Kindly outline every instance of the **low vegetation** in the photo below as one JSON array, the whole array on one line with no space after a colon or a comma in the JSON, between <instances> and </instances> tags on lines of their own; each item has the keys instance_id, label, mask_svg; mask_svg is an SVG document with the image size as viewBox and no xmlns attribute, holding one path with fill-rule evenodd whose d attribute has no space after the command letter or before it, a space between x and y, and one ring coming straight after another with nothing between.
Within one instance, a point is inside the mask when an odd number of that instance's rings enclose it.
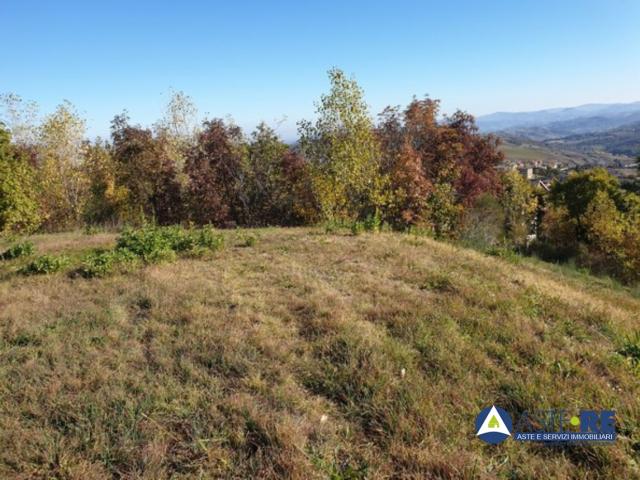
<instances>
[{"instance_id":1,"label":"low vegetation","mask_svg":"<svg viewBox=\"0 0 640 480\"><path fill-rule=\"evenodd\" d=\"M361 227L354 236L349 225L335 226L327 234L324 228L225 230L148 227L116 234L50 233L29 238L39 256L68 258L69 263L51 275L23 276L16 271L34 259L20 256L0 263L0 477L87 479L129 478L560 478L638 478L640 431L638 349L640 300L628 287L524 257L492 256L434 240L417 228L410 234ZM474 419L479 410L495 402L512 413L547 408L616 410L618 439L614 444L547 447L509 440L498 446L488 446L475 438ZM95 270L90 279L71 274L81 266ZM154 263L170 251L178 258L171 263ZM130 260L136 268L112 267ZM212 254L192 255L204 247Z\"/></svg>"},{"instance_id":2,"label":"low vegetation","mask_svg":"<svg viewBox=\"0 0 640 480\"><path fill-rule=\"evenodd\" d=\"M69 263L69 259L65 256L43 255L31 261L18 270L18 272L27 275L34 275L55 273L59 271Z\"/></svg>"},{"instance_id":3,"label":"low vegetation","mask_svg":"<svg viewBox=\"0 0 640 480\"><path fill-rule=\"evenodd\" d=\"M0 260L10 260L15 259L20 257L29 256L34 253L34 247L32 242L26 241L24 242L19 242L12 245L3 252L0 256Z\"/></svg>"}]
</instances>

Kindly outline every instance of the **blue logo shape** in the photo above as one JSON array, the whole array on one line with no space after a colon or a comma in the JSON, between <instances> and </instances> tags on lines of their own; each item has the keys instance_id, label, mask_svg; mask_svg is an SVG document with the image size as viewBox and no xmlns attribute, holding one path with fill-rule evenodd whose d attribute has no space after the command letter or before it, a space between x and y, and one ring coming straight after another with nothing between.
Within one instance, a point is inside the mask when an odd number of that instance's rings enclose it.
<instances>
[{"instance_id":1,"label":"blue logo shape","mask_svg":"<svg viewBox=\"0 0 640 480\"><path fill-rule=\"evenodd\" d=\"M511 436L512 428L512 420L509 414L502 408L493 405L482 410L475 419L476 436L485 442L491 444L498 444L504 441L507 437Z\"/></svg>"}]
</instances>

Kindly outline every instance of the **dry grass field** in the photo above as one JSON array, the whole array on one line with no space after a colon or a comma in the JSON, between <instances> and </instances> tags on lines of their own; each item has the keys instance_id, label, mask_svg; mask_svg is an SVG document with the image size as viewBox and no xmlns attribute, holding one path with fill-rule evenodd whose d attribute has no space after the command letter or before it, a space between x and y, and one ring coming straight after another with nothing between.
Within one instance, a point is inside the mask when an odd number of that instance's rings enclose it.
<instances>
[{"instance_id":1,"label":"dry grass field","mask_svg":"<svg viewBox=\"0 0 640 480\"><path fill-rule=\"evenodd\" d=\"M410 234L327 234L317 229L266 229L253 231L259 240L252 246L243 245L235 231L224 232L227 246L207 259L182 259L92 280L68 275L85 251L114 244L115 235L75 233L32 237L38 253L66 253L71 262L64 272L27 277L16 272L26 259L0 261L0 479L324 478L341 479L373 478L640 478L640 373L628 346L639 338L640 299L626 288L530 260L509 261ZM616 409L618 440L610 446L585 445L552 447L510 440L493 447L476 439L473 422L479 410L494 403L513 413L550 407Z\"/></svg>"}]
</instances>

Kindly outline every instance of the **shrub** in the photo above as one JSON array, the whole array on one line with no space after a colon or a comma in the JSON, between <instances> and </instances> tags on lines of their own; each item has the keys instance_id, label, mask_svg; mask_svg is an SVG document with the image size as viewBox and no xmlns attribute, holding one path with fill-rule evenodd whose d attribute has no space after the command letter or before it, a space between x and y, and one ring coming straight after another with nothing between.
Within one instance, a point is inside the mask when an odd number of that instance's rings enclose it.
<instances>
[{"instance_id":1,"label":"shrub","mask_svg":"<svg viewBox=\"0 0 640 480\"><path fill-rule=\"evenodd\" d=\"M483 194L477 198L474 204L465 211L463 218L460 238L464 244L473 248L484 250L503 243L505 236L505 213L498 200L488 194Z\"/></svg>"},{"instance_id":2,"label":"shrub","mask_svg":"<svg viewBox=\"0 0 640 480\"><path fill-rule=\"evenodd\" d=\"M213 251L220 250L224 245L224 237L220 234L216 234L213 228L206 227L199 230L196 237L196 245L199 247L208 249Z\"/></svg>"},{"instance_id":3,"label":"shrub","mask_svg":"<svg viewBox=\"0 0 640 480\"><path fill-rule=\"evenodd\" d=\"M48 274L56 272L60 270L68 264L69 262L68 258L64 256L43 255L43 256L38 257L31 262L20 269L19 273L26 275Z\"/></svg>"},{"instance_id":4,"label":"shrub","mask_svg":"<svg viewBox=\"0 0 640 480\"><path fill-rule=\"evenodd\" d=\"M344 228L350 228L350 224L345 220L333 218L322 222L321 226L327 234L333 234L339 231Z\"/></svg>"},{"instance_id":5,"label":"shrub","mask_svg":"<svg viewBox=\"0 0 640 480\"><path fill-rule=\"evenodd\" d=\"M78 270L78 273L85 278L102 277L113 272L117 268L125 270L135 265L138 261L138 257L132 252L126 249L119 249L117 250L100 250L93 252L86 257L82 265Z\"/></svg>"},{"instance_id":6,"label":"shrub","mask_svg":"<svg viewBox=\"0 0 640 480\"><path fill-rule=\"evenodd\" d=\"M360 221L356 221L351 224L351 231L353 235L358 235L364 232L365 230L365 226L364 222Z\"/></svg>"},{"instance_id":7,"label":"shrub","mask_svg":"<svg viewBox=\"0 0 640 480\"><path fill-rule=\"evenodd\" d=\"M148 226L138 229L127 229L118 237L116 249L107 251L97 251L88 255L77 272L85 278L101 277L111 273L115 270L128 270L140 261L147 263L157 263L174 261L179 253L184 253L190 256L202 256L208 252L220 249L224 243L223 235L218 234L211 228L206 228L195 230L187 230L179 226L163 227Z\"/></svg>"},{"instance_id":8,"label":"shrub","mask_svg":"<svg viewBox=\"0 0 640 480\"><path fill-rule=\"evenodd\" d=\"M117 249L126 249L140 257L146 262L162 257L158 252L165 251L170 251L177 241L176 234L169 229L161 229L157 227L151 227L147 226L136 230L127 229L117 238Z\"/></svg>"},{"instance_id":9,"label":"shrub","mask_svg":"<svg viewBox=\"0 0 640 480\"><path fill-rule=\"evenodd\" d=\"M253 247L257 242L257 238L255 235L248 233L244 234L239 235L239 240L240 240L238 245L241 247Z\"/></svg>"},{"instance_id":10,"label":"shrub","mask_svg":"<svg viewBox=\"0 0 640 480\"><path fill-rule=\"evenodd\" d=\"M627 338L622 348L617 352L620 354L628 358L634 366L640 366L640 332L636 332L634 335Z\"/></svg>"},{"instance_id":11,"label":"shrub","mask_svg":"<svg viewBox=\"0 0 640 480\"><path fill-rule=\"evenodd\" d=\"M364 222L364 229L369 232L379 232L382 226L382 222L380 214L376 212L375 214L370 214L365 218Z\"/></svg>"},{"instance_id":12,"label":"shrub","mask_svg":"<svg viewBox=\"0 0 640 480\"><path fill-rule=\"evenodd\" d=\"M187 230L178 226L170 227L145 227L135 230L126 230L117 240L117 249L126 249L141 257L146 262L151 263L175 259L175 253L189 252L201 248L216 250L222 248L224 241L223 236L217 233L211 228L205 228L197 230Z\"/></svg>"},{"instance_id":13,"label":"shrub","mask_svg":"<svg viewBox=\"0 0 640 480\"><path fill-rule=\"evenodd\" d=\"M28 241L17 243L7 249L0 257L3 260L9 260L33 254L34 250L34 245Z\"/></svg>"}]
</instances>

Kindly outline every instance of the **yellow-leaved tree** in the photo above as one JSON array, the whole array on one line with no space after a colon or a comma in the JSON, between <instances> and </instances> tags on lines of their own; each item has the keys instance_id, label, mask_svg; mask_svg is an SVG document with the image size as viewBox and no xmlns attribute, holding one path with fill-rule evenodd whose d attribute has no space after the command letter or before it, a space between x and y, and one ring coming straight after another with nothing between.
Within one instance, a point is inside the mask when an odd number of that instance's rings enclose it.
<instances>
[{"instance_id":1,"label":"yellow-leaved tree","mask_svg":"<svg viewBox=\"0 0 640 480\"><path fill-rule=\"evenodd\" d=\"M299 125L301 151L312 166L313 188L324 220L349 220L362 219L368 216L380 216L381 210L387 202L388 192L388 178L380 173L380 147L373 130L373 124L363 97L363 91L354 79L349 79L340 69L333 69L328 72L331 85L330 93L322 96L317 107L317 118L315 122L302 121Z\"/></svg>"},{"instance_id":2,"label":"yellow-leaved tree","mask_svg":"<svg viewBox=\"0 0 640 480\"><path fill-rule=\"evenodd\" d=\"M44 227L48 230L59 230L76 226L80 223L87 191L88 181L83 169L85 122L78 114L70 102L64 101L50 116L46 117L39 130L38 143L39 180L42 191L40 201L44 219Z\"/></svg>"}]
</instances>

